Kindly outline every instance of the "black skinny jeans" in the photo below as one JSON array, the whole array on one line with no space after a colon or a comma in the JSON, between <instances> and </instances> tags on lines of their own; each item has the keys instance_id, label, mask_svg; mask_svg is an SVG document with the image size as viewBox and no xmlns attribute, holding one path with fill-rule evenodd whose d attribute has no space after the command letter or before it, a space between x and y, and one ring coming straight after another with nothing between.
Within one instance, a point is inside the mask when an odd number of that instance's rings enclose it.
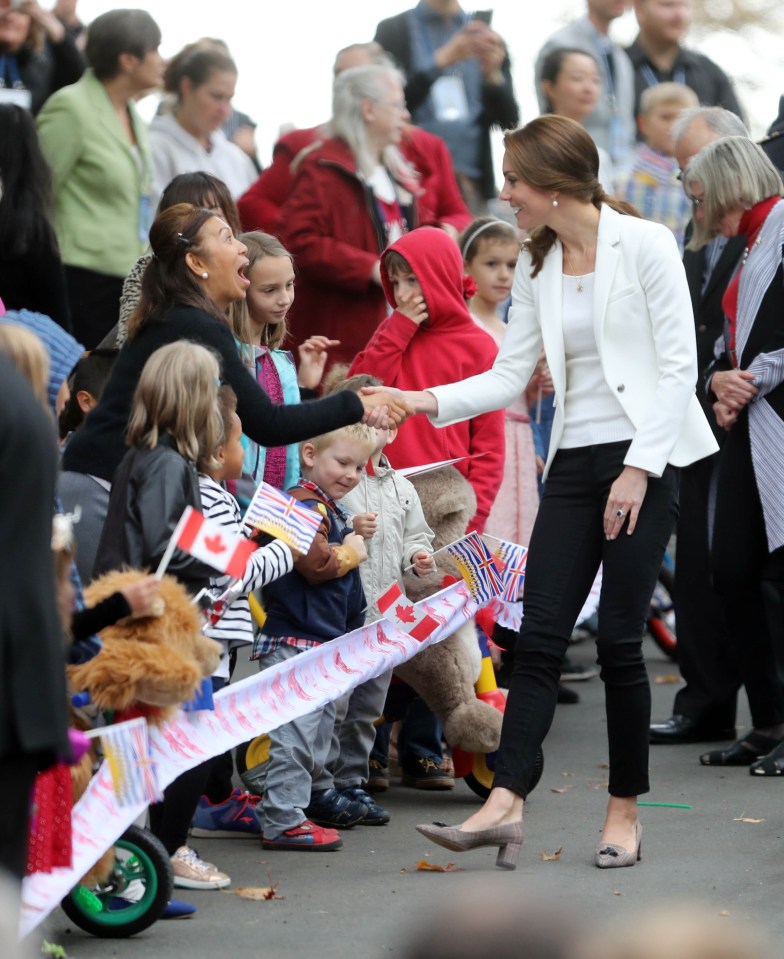
<instances>
[{"instance_id":1,"label":"black skinny jeans","mask_svg":"<svg viewBox=\"0 0 784 959\"><path fill-rule=\"evenodd\" d=\"M648 737L651 697L641 646L648 608L664 553L677 516L677 471L669 465L661 478L650 478L634 534L628 537L625 526L616 540L607 542L603 530L603 514L611 486L622 471L629 441L558 451L551 466L531 538L524 593L524 618L517 642L493 786L506 787L525 798L538 751L552 723L556 703L560 669L576 619L589 592L599 566L603 563L603 581L599 606L598 662L605 687L610 766L609 793L618 797L632 797L648 792Z\"/></svg>"}]
</instances>

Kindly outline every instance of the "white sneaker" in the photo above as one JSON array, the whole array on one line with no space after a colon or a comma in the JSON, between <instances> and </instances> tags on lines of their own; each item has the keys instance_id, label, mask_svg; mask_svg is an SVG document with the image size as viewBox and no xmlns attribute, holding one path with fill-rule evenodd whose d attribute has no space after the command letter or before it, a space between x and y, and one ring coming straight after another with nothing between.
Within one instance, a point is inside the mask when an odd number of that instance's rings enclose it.
<instances>
[{"instance_id":1,"label":"white sneaker","mask_svg":"<svg viewBox=\"0 0 784 959\"><path fill-rule=\"evenodd\" d=\"M220 871L212 864L201 859L193 848L185 846L180 846L171 858L174 876L174 886L179 888L198 889L219 889L230 885L231 881L230 877Z\"/></svg>"}]
</instances>

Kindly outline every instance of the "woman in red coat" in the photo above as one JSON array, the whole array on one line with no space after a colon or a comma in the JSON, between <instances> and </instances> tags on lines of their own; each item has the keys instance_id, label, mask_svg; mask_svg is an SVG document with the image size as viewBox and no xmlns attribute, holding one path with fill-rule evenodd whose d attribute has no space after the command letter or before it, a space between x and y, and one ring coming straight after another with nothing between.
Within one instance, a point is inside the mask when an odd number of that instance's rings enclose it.
<instances>
[{"instance_id":1,"label":"woman in red coat","mask_svg":"<svg viewBox=\"0 0 784 959\"><path fill-rule=\"evenodd\" d=\"M402 78L398 71L384 66L375 65L345 70L336 80L333 91L333 135L301 159L291 195L281 211L280 237L295 258L298 272L296 302L289 315L291 332L298 343L317 333L340 341L341 345L329 352L331 361L350 362L388 313L381 283L379 254L391 243L417 225L416 176L397 149L409 116L404 100Z\"/></svg>"}]
</instances>

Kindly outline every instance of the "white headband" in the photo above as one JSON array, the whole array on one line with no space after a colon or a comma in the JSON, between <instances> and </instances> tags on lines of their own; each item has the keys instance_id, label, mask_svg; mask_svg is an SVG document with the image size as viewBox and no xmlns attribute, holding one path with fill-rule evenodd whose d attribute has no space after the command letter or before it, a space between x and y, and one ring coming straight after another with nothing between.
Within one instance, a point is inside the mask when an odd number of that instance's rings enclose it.
<instances>
[{"instance_id":1,"label":"white headband","mask_svg":"<svg viewBox=\"0 0 784 959\"><path fill-rule=\"evenodd\" d=\"M515 235L515 239L517 239L514 227L506 221L499 218L494 218L478 227L467 239L462 245L461 254L465 260L466 254L474 240L485 230L492 226L500 224L509 227L509 230Z\"/></svg>"}]
</instances>

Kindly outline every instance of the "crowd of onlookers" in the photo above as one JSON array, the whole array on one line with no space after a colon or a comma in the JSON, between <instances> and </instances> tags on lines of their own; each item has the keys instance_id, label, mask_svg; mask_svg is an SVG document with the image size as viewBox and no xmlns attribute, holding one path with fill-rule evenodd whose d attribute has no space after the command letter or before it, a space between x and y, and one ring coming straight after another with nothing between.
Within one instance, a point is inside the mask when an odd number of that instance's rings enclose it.
<instances>
[{"instance_id":1,"label":"crowd of onlookers","mask_svg":"<svg viewBox=\"0 0 784 959\"><path fill-rule=\"evenodd\" d=\"M13 611L3 624L0 754L9 811L0 824L1 863L21 878L28 866L23 833L35 774L68 756L55 597L62 596L72 665L100 651L99 629L129 615L148 615L158 588L152 578L85 621L81 585L122 566L155 569L185 506L242 535L242 511L262 481L288 492L323 516L314 545L304 557L275 541L253 552L231 612L208 632L222 645L212 688L228 684L240 649L266 669L377 617L378 589L407 574L435 581L430 503L400 471L450 459L457 496L472 503L466 528L527 546L539 503L553 413L553 382L543 353L527 386L508 407L438 428L424 416L409 418L398 393L440 386L489 370L504 345L522 232L498 202L490 133L522 123L510 73L515 40L495 32L490 12L466 13L455 0L427 0L378 24L374 39L350 44L335 54L331 117L281 136L267 165L258 164L251 119L232 108L238 68L221 39L196 38L164 63L156 20L143 10L113 9L84 27L71 0L45 11L36 0L0 4L0 442L4 499L0 556ZM746 686L755 728L730 746L703 753L702 764L749 766L759 776L784 774L784 573L780 451L784 365L780 326L781 246L776 246L784 122L779 116L760 148L751 143L731 80L717 64L683 43L690 24L689 0L633 0L639 34L625 50L609 34L626 0L588 0L585 14L546 39L534 66L540 111L580 125L591 136L603 190L671 230L683 259L694 315L699 375L696 391L722 450L681 470L674 598L682 687L668 719L650 726L652 744L735 740L738 689ZM391 745L389 722L378 725L392 677L387 673L324 708L274 731L247 771L261 797L234 788L232 756L222 756L180 776L151 810L150 825L172 858L177 886L221 889L231 879L191 848L188 836L251 831L268 849L329 850L342 846L338 829L390 821L375 795L387 788L394 760L409 786L449 790L455 779L438 720L421 699L410 696ZM168 569L189 591L220 595L230 581L179 551ZM53 510L82 515L57 565L49 547ZM159 111L147 127L135 102L159 90ZM255 623L248 595L263 595L266 622ZM596 675L566 660L563 681ZM561 702L577 701L570 687L560 685ZM30 691L48 707L30 709Z\"/></svg>"}]
</instances>

